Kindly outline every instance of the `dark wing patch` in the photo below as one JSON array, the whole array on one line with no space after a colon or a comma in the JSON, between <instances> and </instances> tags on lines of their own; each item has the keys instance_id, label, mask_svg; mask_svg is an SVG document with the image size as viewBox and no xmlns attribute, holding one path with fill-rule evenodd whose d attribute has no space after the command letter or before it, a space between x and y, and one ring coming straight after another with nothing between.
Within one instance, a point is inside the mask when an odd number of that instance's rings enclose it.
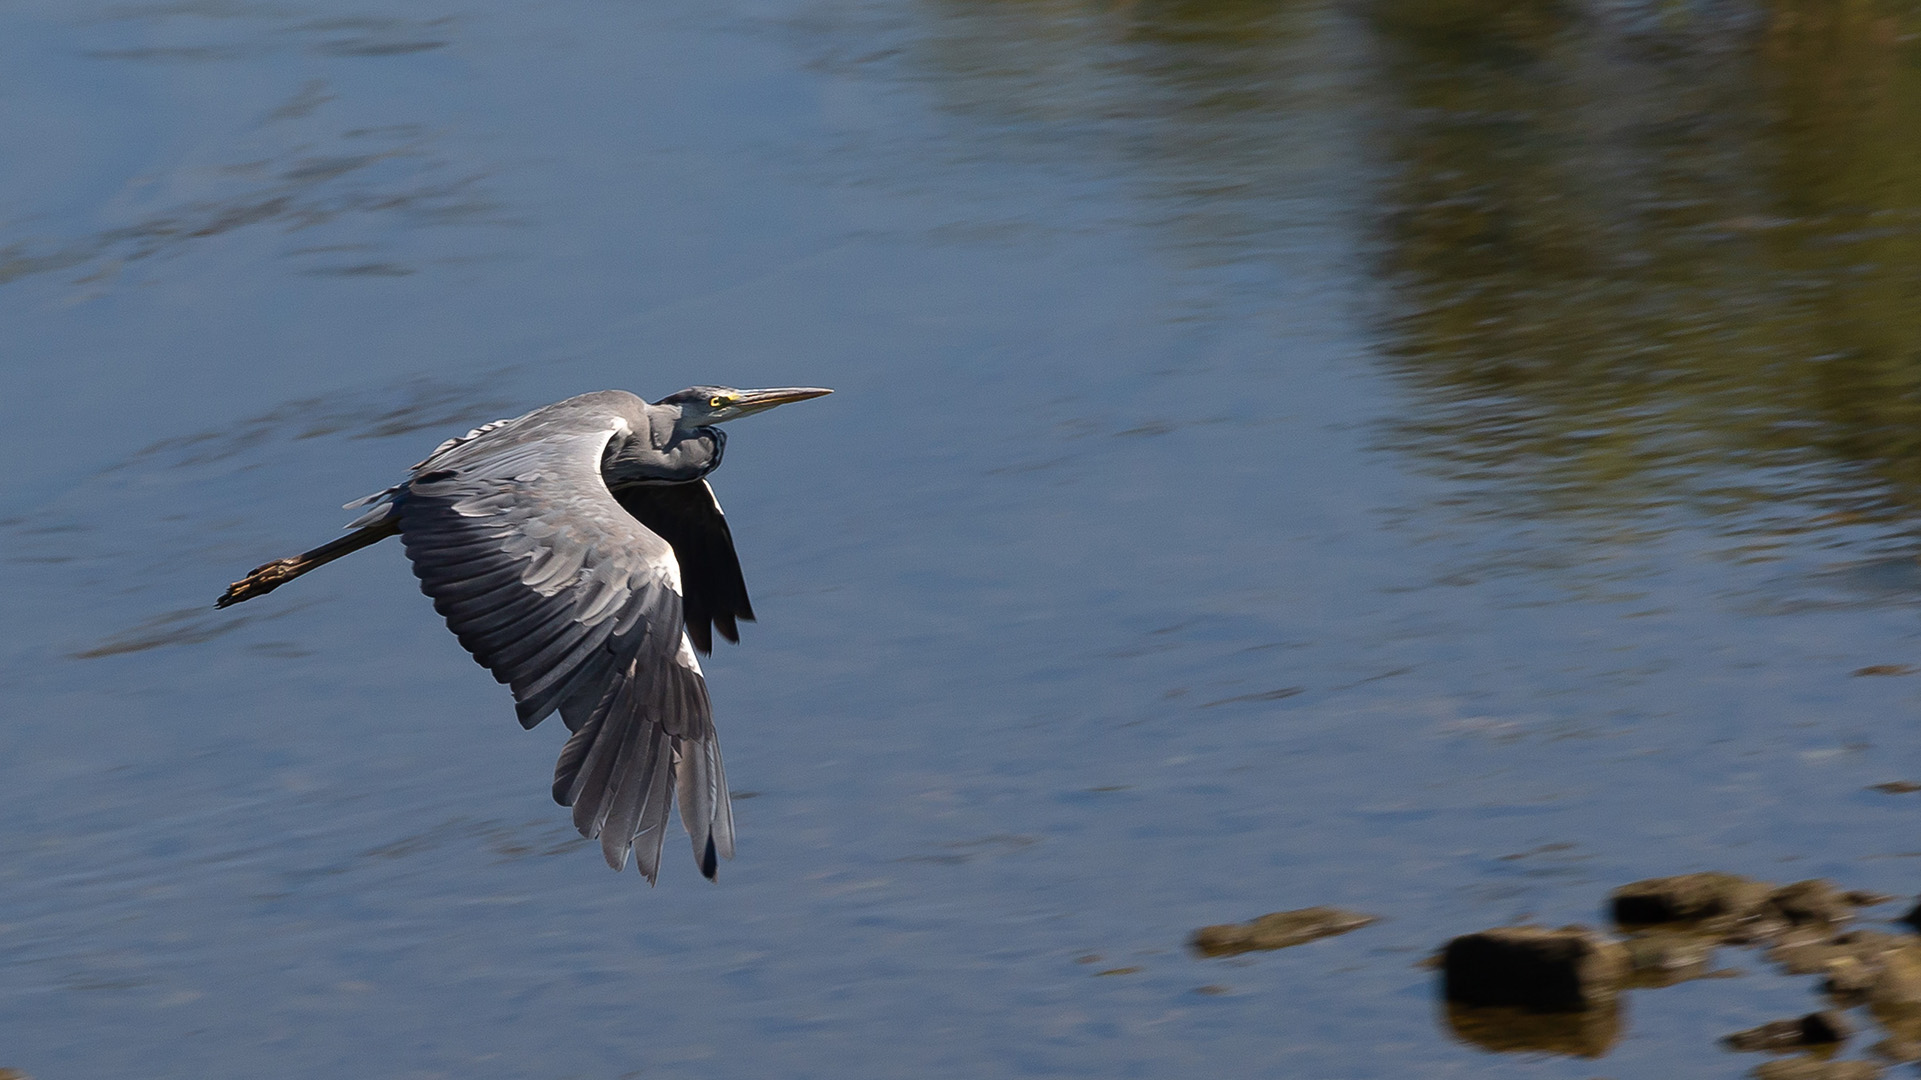
<instances>
[{"instance_id":1,"label":"dark wing patch","mask_svg":"<svg viewBox=\"0 0 1921 1080\"><path fill-rule=\"evenodd\" d=\"M693 645L705 654L712 651L714 629L729 642L739 642L737 620L755 620L728 524L710 486L705 479L693 483L627 486L614 492L614 497L637 520L670 544L681 569L683 614Z\"/></svg>"}]
</instances>

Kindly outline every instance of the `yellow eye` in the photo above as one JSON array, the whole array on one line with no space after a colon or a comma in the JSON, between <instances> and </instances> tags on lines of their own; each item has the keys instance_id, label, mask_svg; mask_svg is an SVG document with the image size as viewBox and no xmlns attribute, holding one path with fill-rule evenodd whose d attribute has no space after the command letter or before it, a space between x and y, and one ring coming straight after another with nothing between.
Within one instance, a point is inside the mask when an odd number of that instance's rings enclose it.
<instances>
[{"instance_id":1,"label":"yellow eye","mask_svg":"<svg viewBox=\"0 0 1921 1080\"><path fill-rule=\"evenodd\" d=\"M711 408L722 408L726 403L726 399L720 396L715 396L710 398L708 403Z\"/></svg>"}]
</instances>

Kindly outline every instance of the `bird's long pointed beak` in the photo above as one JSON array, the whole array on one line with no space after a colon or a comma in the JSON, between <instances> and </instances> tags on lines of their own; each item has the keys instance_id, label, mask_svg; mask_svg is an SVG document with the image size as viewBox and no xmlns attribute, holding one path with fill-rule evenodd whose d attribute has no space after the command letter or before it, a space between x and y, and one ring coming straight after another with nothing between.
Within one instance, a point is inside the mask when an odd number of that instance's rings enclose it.
<instances>
[{"instance_id":1,"label":"bird's long pointed beak","mask_svg":"<svg viewBox=\"0 0 1921 1080\"><path fill-rule=\"evenodd\" d=\"M830 389L814 387L784 387L740 391L740 399L735 404L741 415L763 411L780 405L827 395L834 392Z\"/></svg>"}]
</instances>

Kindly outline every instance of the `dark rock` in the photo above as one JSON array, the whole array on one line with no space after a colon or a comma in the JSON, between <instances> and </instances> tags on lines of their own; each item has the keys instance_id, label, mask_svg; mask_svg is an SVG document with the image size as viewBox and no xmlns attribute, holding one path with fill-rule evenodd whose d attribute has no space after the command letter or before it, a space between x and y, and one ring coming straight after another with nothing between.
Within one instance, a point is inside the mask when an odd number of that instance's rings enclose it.
<instances>
[{"instance_id":1,"label":"dark rock","mask_svg":"<svg viewBox=\"0 0 1921 1080\"><path fill-rule=\"evenodd\" d=\"M1853 1026L1841 1013L1831 1010L1824 1010L1796 1019L1774 1021L1724 1037L1722 1041L1730 1050L1784 1052L1815 1046L1826 1046L1841 1043L1853 1033Z\"/></svg>"},{"instance_id":2,"label":"dark rock","mask_svg":"<svg viewBox=\"0 0 1921 1080\"><path fill-rule=\"evenodd\" d=\"M1347 933L1378 921L1378 917L1327 907L1311 908L1272 913L1245 924L1223 924L1204 927L1196 931L1191 938L1192 947L1206 956L1232 955L1249 951L1286 948L1322 938Z\"/></svg>"},{"instance_id":3,"label":"dark rock","mask_svg":"<svg viewBox=\"0 0 1921 1080\"><path fill-rule=\"evenodd\" d=\"M1523 926L1493 929L1452 939L1443 950L1442 963L1446 1000L1463 1005L1512 1007L1539 1012L1576 1012L1611 1005L1629 970L1627 951L1620 943L1605 938L1586 927L1573 926L1557 929Z\"/></svg>"},{"instance_id":4,"label":"dark rock","mask_svg":"<svg viewBox=\"0 0 1921 1080\"><path fill-rule=\"evenodd\" d=\"M1822 1010L1803 1016L1799 1021L1803 1044L1810 1046L1842 1043L1854 1033L1854 1025L1844 1014L1835 1010Z\"/></svg>"},{"instance_id":5,"label":"dark rock","mask_svg":"<svg viewBox=\"0 0 1921 1080\"><path fill-rule=\"evenodd\" d=\"M1765 1051L1790 1051L1802 1048L1804 1044L1800 1020L1776 1020L1750 1029L1746 1029L1723 1037L1720 1042L1730 1050L1746 1052Z\"/></svg>"},{"instance_id":6,"label":"dark rock","mask_svg":"<svg viewBox=\"0 0 1921 1080\"><path fill-rule=\"evenodd\" d=\"M1772 891L1767 897L1767 906L1793 927L1812 927L1824 930L1840 925L1854 917L1854 907L1845 894L1823 879L1811 879L1786 885Z\"/></svg>"},{"instance_id":7,"label":"dark rock","mask_svg":"<svg viewBox=\"0 0 1921 1080\"><path fill-rule=\"evenodd\" d=\"M1917 901L1916 905L1912 908L1898 921L1916 930L1921 932L1921 901Z\"/></svg>"},{"instance_id":8,"label":"dark rock","mask_svg":"<svg viewBox=\"0 0 1921 1080\"><path fill-rule=\"evenodd\" d=\"M1480 1007L1449 1003L1445 1005L1446 1028L1459 1040L1483 1049L1496 1052L1553 1053L1588 1058L1600 1058L1618 1041L1622 1025L1616 1004L1575 1012L1545 1013L1510 1007Z\"/></svg>"},{"instance_id":9,"label":"dark rock","mask_svg":"<svg viewBox=\"0 0 1921 1080\"><path fill-rule=\"evenodd\" d=\"M1818 970L1823 958L1816 954L1824 938L1853 918L1857 907L1881 901L1875 894L1843 892L1826 880L1812 879L1777 887L1736 875L1717 873L1698 873L1639 881L1613 891L1610 906L1613 919L1624 928L1668 927L1712 935L1729 944L1768 943L1786 947L1774 959L1807 971Z\"/></svg>"},{"instance_id":10,"label":"dark rock","mask_svg":"<svg viewBox=\"0 0 1921 1080\"><path fill-rule=\"evenodd\" d=\"M1624 927L1645 927L1674 924L1724 932L1732 930L1743 921L1753 919L1769 900L1771 889L1767 884L1732 874L1706 872L1643 880L1615 889L1610 895L1610 912L1615 922Z\"/></svg>"}]
</instances>

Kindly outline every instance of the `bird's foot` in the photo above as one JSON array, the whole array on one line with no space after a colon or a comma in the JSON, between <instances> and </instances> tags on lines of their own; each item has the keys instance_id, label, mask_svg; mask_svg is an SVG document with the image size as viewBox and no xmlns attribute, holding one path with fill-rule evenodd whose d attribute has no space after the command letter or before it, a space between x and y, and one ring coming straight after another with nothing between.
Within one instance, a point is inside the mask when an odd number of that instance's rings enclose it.
<instances>
[{"instance_id":1,"label":"bird's foot","mask_svg":"<svg viewBox=\"0 0 1921 1080\"><path fill-rule=\"evenodd\" d=\"M305 558L297 556L273 561L256 568L240 581L233 583L216 601L216 608L224 608L267 593L304 573L307 568Z\"/></svg>"}]
</instances>

